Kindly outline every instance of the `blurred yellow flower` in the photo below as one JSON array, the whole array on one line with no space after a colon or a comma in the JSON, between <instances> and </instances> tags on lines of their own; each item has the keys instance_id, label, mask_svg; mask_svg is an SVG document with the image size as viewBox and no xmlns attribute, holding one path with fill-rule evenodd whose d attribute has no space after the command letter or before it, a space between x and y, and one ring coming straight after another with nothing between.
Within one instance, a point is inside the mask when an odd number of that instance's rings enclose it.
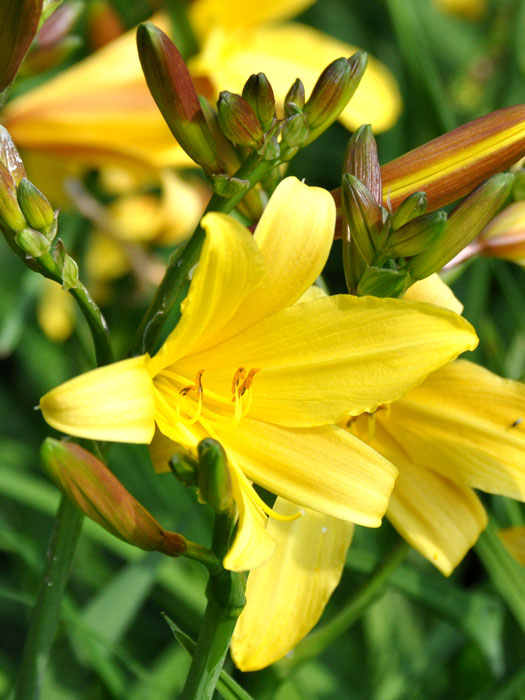
<instances>
[{"instance_id":1,"label":"blurred yellow flower","mask_svg":"<svg viewBox=\"0 0 525 700\"><path fill-rule=\"evenodd\" d=\"M43 279L44 288L37 307L37 320L39 325L46 335L52 340L56 342L62 342L69 338L74 329L74 301L70 294L62 289L61 285L49 279Z\"/></svg>"},{"instance_id":2,"label":"blurred yellow flower","mask_svg":"<svg viewBox=\"0 0 525 700\"><path fill-rule=\"evenodd\" d=\"M488 7L487 4L487 0L433 0L435 5L442 11L468 20L475 21L482 19L486 15Z\"/></svg>"},{"instance_id":3,"label":"blurred yellow flower","mask_svg":"<svg viewBox=\"0 0 525 700\"><path fill-rule=\"evenodd\" d=\"M511 204L501 211L485 228L474 242L473 247L475 252L485 256L506 259L525 267L525 200L520 200Z\"/></svg>"},{"instance_id":4,"label":"blurred yellow flower","mask_svg":"<svg viewBox=\"0 0 525 700\"><path fill-rule=\"evenodd\" d=\"M499 530L498 535L511 555L523 566L525 566L525 526L517 526Z\"/></svg>"}]
</instances>

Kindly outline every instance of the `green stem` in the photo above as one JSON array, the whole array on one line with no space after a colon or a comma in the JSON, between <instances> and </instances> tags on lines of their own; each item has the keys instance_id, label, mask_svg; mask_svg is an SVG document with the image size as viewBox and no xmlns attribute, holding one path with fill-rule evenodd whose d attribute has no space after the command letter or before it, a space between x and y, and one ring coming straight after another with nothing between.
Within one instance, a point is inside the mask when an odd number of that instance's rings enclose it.
<instances>
[{"instance_id":1,"label":"green stem","mask_svg":"<svg viewBox=\"0 0 525 700\"><path fill-rule=\"evenodd\" d=\"M286 677L301 664L317 656L356 622L364 611L375 599L381 592L391 575L403 560L409 547L402 539L392 550L366 581L347 601L335 616L298 644L292 654L275 664L274 668L280 677Z\"/></svg>"},{"instance_id":2,"label":"green stem","mask_svg":"<svg viewBox=\"0 0 525 700\"><path fill-rule=\"evenodd\" d=\"M129 356L155 351L163 327L176 301L183 292L189 272L199 259L200 254L205 237L204 231L199 225L186 244L169 263L164 276L138 328L129 350ZM238 169L235 178L247 180L247 187L228 199L215 194L211 199L205 212L214 211L230 213L249 191L276 165L275 161L262 160L255 154Z\"/></svg>"},{"instance_id":3,"label":"green stem","mask_svg":"<svg viewBox=\"0 0 525 700\"><path fill-rule=\"evenodd\" d=\"M166 0L166 5L171 23L171 37L177 48L185 60L198 53L199 47L190 23L189 23L187 11L187 0Z\"/></svg>"},{"instance_id":4,"label":"green stem","mask_svg":"<svg viewBox=\"0 0 525 700\"><path fill-rule=\"evenodd\" d=\"M82 514L68 498L63 495L59 507L47 554L45 571L41 581L31 619L14 693L14 700L35 700L40 696L41 684L54 638L59 615L61 602L70 573L73 556L83 520Z\"/></svg>"}]
</instances>

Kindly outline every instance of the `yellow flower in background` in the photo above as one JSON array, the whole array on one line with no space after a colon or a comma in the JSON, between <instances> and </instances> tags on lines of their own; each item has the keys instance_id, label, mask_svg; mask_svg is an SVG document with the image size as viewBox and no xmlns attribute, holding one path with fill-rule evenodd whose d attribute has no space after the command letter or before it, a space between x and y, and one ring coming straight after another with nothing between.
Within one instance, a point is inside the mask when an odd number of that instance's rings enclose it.
<instances>
[{"instance_id":1,"label":"yellow flower in background","mask_svg":"<svg viewBox=\"0 0 525 700\"><path fill-rule=\"evenodd\" d=\"M485 256L505 259L525 267L525 200L520 200L511 204L501 211L484 229L472 245L475 252Z\"/></svg>"},{"instance_id":2,"label":"yellow flower in background","mask_svg":"<svg viewBox=\"0 0 525 700\"><path fill-rule=\"evenodd\" d=\"M346 422L352 432L392 462L399 471L386 515L406 540L445 574L449 574L475 542L486 523L485 511L472 488L525 500L525 431L519 418L525 404L525 385L500 378L483 368L458 359L431 374L423 383L389 406L380 406L374 414L360 416ZM258 670L278 660L295 647L317 622L342 572L351 533L347 524L328 516L321 522L318 515L307 512L300 521L287 528L271 521L267 525L277 543L276 552L270 561L249 574L247 585L247 604L239 619L232 642L232 656L237 666L244 671ZM445 284L434 275L412 286L406 295L407 299L425 301L461 312L462 306ZM289 504L279 499L275 507L287 512Z\"/></svg>"},{"instance_id":3,"label":"yellow flower in background","mask_svg":"<svg viewBox=\"0 0 525 700\"><path fill-rule=\"evenodd\" d=\"M511 555L523 566L525 566L525 526L516 526L498 530L498 535Z\"/></svg>"},{"instance_id":4,"label":"yellow flower in background","mask_svg":"<svg viewBox=\"0 0 525 700\"><path fill-rule=\"evenodd\" d=\"M487 0L434 0L434 4L442 11L468 20L475 21L482 19L487 14Z\"/></svg>"},{"instance_id":5,"label":"yellow flower in background","mask_svg":"<svg viewBox=\"0 0 525 700\"><path fill-rule=\"evenodd\" d=\"M44 279L43 284L44 288L37 307L37 320L40 327L47 336L55 342L62 342L68 339L74 330L74 301L70 294L62 289L61 285L54 281L49 279Z\"/></svg>"},{"instance_id":6,"label":"yellow flower in background","mask_svg":"<svg viewBox=\"0 0 525 700\"><path fill-rule=\"evenodd\" d=\"M200 440L208 436L218 439L226 449L239 520L237 535L224 563L231 570L244 570L258 566L270 557L276 544L265 529L265 506L253 490L250 480L301 506L342 519L373 527L380 524L397 473L390 463L365 444L336 425L349 411L357 415L398 398L427 375L478 343L471 326L456 314L433 305L389 299L361 298L343 295L298 302L323 269L332 243L336 207L329 193L288 178L277 187L253 235L233 218L212 212L201 221L207 236L182 309L182 318L156 355L136 357L89 372L49 392L40 400L44 418L55 428L80 437L136 443L149 443L156 468L166 468L166 458L175 452L174 442L193 451Z\"/></svg>"}]
</instances>

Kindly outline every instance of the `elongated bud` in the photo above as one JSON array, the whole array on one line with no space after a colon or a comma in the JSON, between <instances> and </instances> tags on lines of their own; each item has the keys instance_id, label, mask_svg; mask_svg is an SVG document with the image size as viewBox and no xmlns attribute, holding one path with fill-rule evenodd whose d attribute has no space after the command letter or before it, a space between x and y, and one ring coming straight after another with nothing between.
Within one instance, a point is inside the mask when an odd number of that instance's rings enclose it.
<instances>
[{"instance_id":1,"label":"elongated bud","mask_svg":"<svg viewBox=\"0 0 525 700\"><path fill-rule=\"evenodd\" d=\"M49 251L51 246L51 242L45 235L38 231L31 228L26 228L16 233L15 240L18 246L28 255L34 258L40 257Z\"/></svg>"},{"instance_id":2,"label":"elongated bud","mask_svg":"<svg viewBox=\"0 0 525 700\"><path fill-rule=\"evenodd\" d=\"M69 2L61 4L43 24L40 29L35 44L35 48L49 48L62 42L69 34L85 9L84 3L80 0L69 0Z\"/></svg>"},{"instance_id":3,"label":"elongated bud","mask_svg":"<svg viewBox=\"0 0 525 700\"><path fill-rule=\"evenodd\" d=\"M204 117L192 80L182 57L170 39L159 29L149 22L139 25L137 32L137 43L140 60L148 87L167 124L177 140L186 153L209 174L217 174L223 172L223 168L218 159L212 135Z\"/></svg>"},{"instance_id":4,"label":"elongated bud","mask_svg":"<svg viewBox=\"0 0 525 700\"><path fill-rule=\"evenodd\" d=\"M297 78L292 85L285 97L284 106L285 117L290 116L298 111L302 111L305 103L305 91L304 86L301 80Z\"/></svg>"},{"instance_id":5,"label":"elongated bud","mask_svg":"<svg viewBox=\"0 0 525 700\"><path fill-rule=\"evenodd\" d=\"M156 520L124 487L101 461L75 443L69 442L60 442L48 437L41 447L41 457L45 471L65 495L69 497L79 509L113 535L135 546L147 551L158 551L171 556L177 556L185 553L187 549L186 541L182 535L164 530Z\"/></svg>"},{"instance_id":6,"label":"elongated bud","mask_svg":"<svg viewBox=\"0 0 525 700\"><path fill-rule=\"evenodd\" d=\"M389 269L373 267L368 267L364 272L361 277L358 284L357 293L360 297L368 295L385 298L390 297L397 298L401 297L406 289L408 282L408 275L406 271L400 271Z\"/></svg>"},{"instance_id":7,"label":"elongated bud","mask_svg":"<svg viewBox=\"0 0 525 700\"><path fill-rule=\"evenodd\" d=\"M22 160L14 143L7 129L2 125L0 125L0 161L7 169L13 178L17 186L26 175L25 169Z\"/></svg>"},{"instance_id":8,"label":"elongated bud","mask_svg":"<svg viewBox=\"0 0 525 700\"><path fill-rule=\"evenodd\" d=\"M377 250L382 229L382 217L380 208L368 188L354 176L348 173L343 176L342 193L343 213L350 230L350 235L366 263L371 264Z\"/></svg>"},{"instance_id":9,"label":"elongated bud","mask_svg":"<svg viewBox=\"0 0 525 700\"><path fill-rule=\"evenodd\" d=\"M301 147L307 140L309 132L306 118L303 113L298 113L292 115L284 120L281 125L281 142L290 148Z\"/></svg>"},{"instance_id":10,"label":"elongated bud","mask_svg":"<svg viewBox=\"0 0 525 700\"><path fill-rule=\"evenodd\" d=\"M168 462L171 470L177 479L186 486L197 486L198 482L198 462L181 446L177 446L176 450Z\"/></svg>"},{"instance_id":11,"label":"elongated bud","mask_svg":"<svg viewBox=\"0 0 525 700\"><path fill-rule=\"evenodd\" d=\"M370 125L363 125L355 132L349 141L343 160L343 172L352 174L358 178L369 190L378 204L381 204L382 200L381 172L378 157L376 142Z\"/></svg>"},{"instance_id":12,"label":"elongated bud","mask_svg":"<svg viewBox=\"0 0 525 700\"><path fill-rule=\"evenodd\" d=\"M410 273L414 279L422 279L439 270L473 240L495 215L504 203L512 188L514 178L513 174L499 174L494 176L481 185L458 205L449 218L443 235L437 243L425 251L411 258L408 264Z\"/></svg>"},{"instance_id":13,"label":"elongated bud","mask_svg":"<svg viewBox=\"0 0 525 700\"><path fill-rule=\"evenodd\" d=\"M480 248L476 251L485 256L506 259L524 264L525 258L525 200L520 200L509 205L494 218L489 223L478 236L477 243Z\"/></svg>"},{"instance_id":14,"label":"elongated bud","mask_svg":"<svg viewBox=\"0 0 525 700\"><path fill-rule=\"evenodd\" d=\"M45 231L53 224L55 217L54 212L49 202L40 190L30 182L27 178L23 178L20 183L17 192L18 201L23 214L26 220L31 227L40 231Z\"/></svg>"},{"instance_id":15,"label":"elongated bud","mask_svg":"<svg viewBox=\"0 0 525 700\"><path fill-rule=\"evenodd\" d=\"M438 239L443 240L443 236L447 223L447 216L444 210L427 214L414 219L396 231L392 231L388 239L385 249L385 253L392 257L407 257L422 253L433 245Z\"/></svg>"},{"instance_id":16,"label":"elongated bud","mask_svg":"<svg viewBox=\"0 0 525 700\"><path fill-rule=\"evenodd\" d=\"M210 438L206 438L198 444L199 468L199 491L201 499L209 504L215 512L220 513L228 511L233 505L232 490L226 455L220 443Z\"/></svg>"},{"instance_id":17,"label":"elongated bud","mask_svg":"<svg viewBox=\"0 0 525 700\"><path fill-rule=\"evenodd\" d=\"M359 51L348 59L344 58L337 59L324 69L314 87L311 95L304 107L304 112L307 116L309 126L311 131L309 139L309 143L330 126L338 117L350 100L358 86L367 64L367 54L363 51Z\"/></svg>"},{"instance_id":18,"label":"elongated bud","mask_svg":"<svg viewBox=\"0 0 525 700\"><path fill-rule=\"evenodd\" d=\"M264 134L260 123L255 113L249 103L242 96L226 91L220 93L217 105L219 123L224 134L231 142L237 145L255 149L259 149L262 145L264 141Z\"/></svg>"},{"instance_id":19,"label":"elongated bud","mask_svg":"<svg viewBox=\"0 0 525 700\"><path fill-rule=\"evenodd\" d=\"M428 202L425 192L415 192L402 202L397 209L391 219L391 227L394 232L399 229L410 221L426 213L428 206Z\"/></svg>"},{"instance_id":20,"label":"elongated bud","mask_svg":"<svg viewBox=\"0 0 525 700\"><path fill-rule=\"evenodd\" d=\"M18 203L15 181L6 167L0 162L0 222L12 231L20 231L26 227L27 223Z\"/></svg>"},{"instance_id":21,"label":"elongated bud","mask_svg":"<svg viewBox=\"0 0 525 700\"><path fill-rule=\"evenodd\" d=\"M38 29L39 21L42 10L42 0L1 0L0 5L0 92L8 87L14 79L21 63Z\"/></svg>"},{"instance_id":22,"label":"elongated bud","mask_svg":"<svg viewBox=\"0 0 525 700\"><path fill-rule=\"evenodd\" d=\"M265 132L272 126L275 115L275 97L270 83L264 73L258 73L250 76L243 89L242 96L250 105L257 116L264 132Z\"/></svg>"}]
</instances>

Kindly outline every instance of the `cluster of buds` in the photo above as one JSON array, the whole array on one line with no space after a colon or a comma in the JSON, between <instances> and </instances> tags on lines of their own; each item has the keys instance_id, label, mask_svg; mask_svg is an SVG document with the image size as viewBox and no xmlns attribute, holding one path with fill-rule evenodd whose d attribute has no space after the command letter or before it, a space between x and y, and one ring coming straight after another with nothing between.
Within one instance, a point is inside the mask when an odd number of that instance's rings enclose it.
<instances>
[{"instance_id":1,"label":"cluster of buds","mask_svg":"<svg viewBox=\"0 0 525 700\"><path fill-rule=\"evenodd\" d=\"M358 52L349 59L339 57L321 73L309 99L305 99L304 85L297 79L286 95L281 118L277 116L274 94L270 83L263 72L249 77L240 95L225 91L220 93L216 110L203 98L199 99L190 75L181 56L169 38L160 29L149 23L140 26L137 33L138 52L149 89L170 129L183 149L209 176L216 192L224 196L231 196L241 184L232 177L247 157L254 154L254 158L269 161L275 165L288 161L303 147L312 142L335 121L346 106L357 88L366 67L367 57L365 52Z\"/></svg>"},{"instance_id":2,"label":"cluster of buds","mask_svg":"<svg viewBox=\"0 0 525 700\"><path fill-rule=\"evenodd\" d=\"M351 138L344 158L344 172L340 193L342 225L344 270L349 291L360 295L401 296L410 284L440 270L466 248L485 228L505 203L511 193L515 179L513 173L497 173L522 157L525 146L522 126L524 113L523 105L499 111L470 123L423 146L380 168L375 141L370 126L363 126ZM470 192L449 215L436 209L457 199Z\"/></svg>"}]
</instances>

